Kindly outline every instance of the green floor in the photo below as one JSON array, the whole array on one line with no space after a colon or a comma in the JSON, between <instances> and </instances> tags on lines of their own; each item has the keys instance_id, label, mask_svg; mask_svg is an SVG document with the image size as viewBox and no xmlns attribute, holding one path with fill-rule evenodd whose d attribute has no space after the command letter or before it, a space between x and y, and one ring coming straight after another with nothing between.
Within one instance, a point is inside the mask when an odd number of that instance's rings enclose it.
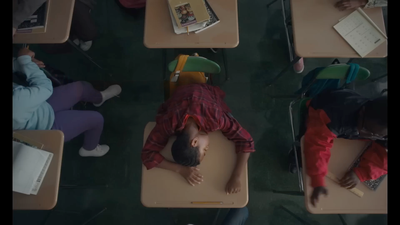
<instances>
[{"instance_id":1,"label":"green floor","mask_svg":"<svg viewBox=\"0 0 400 225\"><path fill-rule=\"evenodd\" d=\"M82 158L77 154L82 142L82 137L65 144L61 178L61 185L65 186L72 185L76 188L60 187L57 205L51 213L44 211L14 211L14 224L30 224L62 225L66 224L115 225L139 224L148 225L160 224L165 225L179 224L212 225L217 209L150 209L142 206L140 200L141 164L140 154L143 142L143 130L147 122L154 121L156 110L163 101L162 80L165 72L162 51L147 49L143 44L144 15L136 19L123 13L113 0L98 0L97 6L92 12L100 33L88 53L99 64L111 71L112 78L101 71L75 50L68 54L49 55L42 52L38 46L30 46L37 53L35 57L41 59L46 63L63 71L76 80L86 80L101 88L116 83L122 85L121 97L110 100L98 109L89 104L84 107L89 110L97 110L105 116L105 126L101 141L111 147L110 153L101 158ZM291 191L298 191L296 175L289 173L286 161L286 155L291 145L288 109L289 99L271 99L267 94L290 94L299 88L302 76L315 67L329 65L334 59L305 59L306 68L303 74L296 74L291 70L271 88L267 90L263 86L288 64L288 53L279 2L266 9L266 1L258 0L250 1L238 0L239 11L240 43L237 48L226 50L226 64L224 65L222 53L214 54L207 50L196 50L199 54L214 60L222 66L222 74L214 78L214 83L222 88L226 93L226 101L232 110L235 117L252 135L255 141L256 151L249 160L249 201L248 206L250 214L247 224L254 225L293 225L304 224L284 210L283 206L308 224L317 225L342 225L339 215L312 215L307 212L304 205L304 197L271 193L272 190ZM342 215L348 225L375 225L386 224L387 215ZM363 59L353 61L369 69L373 78L386 73L387 59ZM375 96L383 89L387 87L386 78L374 83L368 81L357 83L356 88L360 93L370 97ZM166 56L169 62L180 52L193 53L195 50L168 50ZM108 209L93 220L89 220L104 208ZM227 71L231 79L227 82L223 82ZM222 209L219 222L228 211Z\"/></svg>"}]
</instances>

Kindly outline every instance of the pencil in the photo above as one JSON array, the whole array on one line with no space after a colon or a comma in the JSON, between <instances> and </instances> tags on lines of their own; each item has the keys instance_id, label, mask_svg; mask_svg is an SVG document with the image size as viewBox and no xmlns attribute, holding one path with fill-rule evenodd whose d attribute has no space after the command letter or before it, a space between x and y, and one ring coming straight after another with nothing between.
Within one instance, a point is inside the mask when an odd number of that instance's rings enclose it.
<instances>
[{"instance_id":1,"label":"pencil","mask_svg":"<svg viewBox=\"0 0 400 225\"><path fill-rule=\"evenodd\" d=\"M189 35L189 31L188 27L186 27L187 31L187 35Z\"/></svg>"}]
</instances>

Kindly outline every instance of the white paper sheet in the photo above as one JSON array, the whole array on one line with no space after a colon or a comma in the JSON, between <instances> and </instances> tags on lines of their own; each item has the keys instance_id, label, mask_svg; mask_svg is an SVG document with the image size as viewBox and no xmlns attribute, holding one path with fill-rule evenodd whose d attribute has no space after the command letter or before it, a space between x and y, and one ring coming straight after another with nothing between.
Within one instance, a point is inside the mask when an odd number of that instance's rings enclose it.
<instances>
[{"instance_id":1,"label":"white paper sheet","mask_svg":"<svg viewBox=\"0 0 400 225\"><path fill-rule=\"evenodd\" d=\"M364 57L381 44L386 41L386 37L383 33L361 9L358 9L346 17L341 19L339 23L334 26L334 28L348 43L361 57Z\"/></svg>"},{"instance_id":2,"label":"white paper sheet","mask_svg":"<svg viewBox=\"0 0 400 225\"><path fill-rule=\"evenodd\" d=\"M47 168L44 168L45 164L49 157L50 157L48 164L50 164L53 153L48 152L30 147L18 142L13 141L13 191L29 195L33 192L36 195L40 187L40 185L47 170ZM38 178L42 171L41 179ZM35 190L33 191L34 186Z\"/></svg>"}]
</instances>

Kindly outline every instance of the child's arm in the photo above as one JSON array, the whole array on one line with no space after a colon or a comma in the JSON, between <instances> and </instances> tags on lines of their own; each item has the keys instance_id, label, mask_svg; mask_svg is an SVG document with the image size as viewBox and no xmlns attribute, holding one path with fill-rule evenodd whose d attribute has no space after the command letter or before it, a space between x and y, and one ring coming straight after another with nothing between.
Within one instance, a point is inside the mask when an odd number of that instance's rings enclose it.
<instances>
[{"instance_id":1,"label":"child's arm","mask_svg":"<svg viewBox=\"0 0 400 225\"><path fill-rule=\"evenodd\" d=\"M163 163L164 158L160 153L160 152L165 146L168 142L169 136L166 132L164 128L160 124L156 124L156 125L150 133L146 141L141 153L141 158L143 163L146 167L148 170L158 166L162 161Z\"/></svg>"},{"instance_id":2,"label":"child's arm","mask_svg":"<svg viewBox=\"0 0 400 225\"><path fill-rule=\"evenodd\" d=\"M365 6L365 8L383 7L386 7L387 5L387 0L368 0Z\"/></svg>"},{"instance_id":3,"label":"child's arm","mask_svg":"<svg viewBox=\"0 0 400 225\"><path fill-rule=\"evenodd\" d=\"M193 186L202 182L202 176L199 172L199 169L194 167L189 167L183 166L173 162L167 160L159 153L166 145L170 136L160 124L156 124L156 125L150 133L142 150L141 157L143 163L148 170L156 167L178 173L182 176L187 180L189 184Z\"/></svg>"},{"instance_id":4,"label":"child's arm","mask_svg":"<svg viewBox=\"0 0 400 225\"><path fill-rule=\"evenodd\" d=\"M19 54L19 56L16 61L16 69L26 75L29 86L27 87L18 87L13 90L13 110L22 112L27 111L33 111L49 98L53 92L52 82L48 79L44 73L32 60L34 53L26 49L22 49Z\"/></svg>"},{"instance_id":5,"label":"child's arm","mask_svg":"<svg viewBox=\"0 0 400 225\"><path fill-rule=\"evenodd\" d=\"M361 159L360 163L358 167L354 168L354 171L361 182L368 180L375 179L376 179L385 174L387 174L387 153L386 148L379 144L375 142L373 142L371 146L363 155Z\"/></svg>"},{"instance_id":6,"label":"child's arm","mask_svg":"<svg viewBox=\"0 0 400 225\"><path fill-rule=\"evenodd\" d=\"M304 148L303 150L306 164L305 166L307 174L310 176L312 188L325 186L324 177L326 176L328 167L328 163L330 156L330 150L333 145L333 141L336 137L336 135L330 131L326 124L330 123L330 120L324 110L320 109L316 110L310 106L308 111L308 116L306 124L307 128L306 132L304 136Z\"/></svg>"},{"instance_id":7,"label":"child's arm","mask_svg":"<svg viewBox=\"0 0 400 225\"><path fill-rule=\"evenodd\" d=\"M340 10L344 10L355 9L359 7L366 8L383 7L387 6L387 0L339 0L335 5L335 7L339 8Z\"/></svg>"},{"instance_id":8,"label":"child's arm","mask_svg":"<svg viewBox=\"0 0 400 225\"><path fill-rule=\"evenodd\" d=\"M235 167L232 173L231 177L226 186L226 190L225 190L227 194L231 194L240 192L241 188L240 180L242 172L245 168L247 164L248 159L251 153L255 151L254 146L254 142L250 134L244 129L241 126L236 119L229 115L225 115L221 118L222 120L221 132L230 140L234 142L237 155L237 159Z\"/></svg>"}]
</instances>

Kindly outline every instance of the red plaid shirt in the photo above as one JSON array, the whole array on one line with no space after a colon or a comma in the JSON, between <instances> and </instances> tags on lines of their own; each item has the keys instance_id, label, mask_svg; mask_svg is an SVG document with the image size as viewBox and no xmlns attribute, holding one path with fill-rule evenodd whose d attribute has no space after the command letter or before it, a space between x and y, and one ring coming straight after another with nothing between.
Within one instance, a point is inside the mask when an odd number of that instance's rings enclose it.
<instances>
[{"instance_id":1,"label":"red plaid shirt","mask_svg":"<svg viewBox=\"0 0 400 225\"><path fill-rule=\"evenodd\" d=\"M176 131L182 131L189 116L194 117L200 129L206 132L212 132L220 129L224 135L230 140L234 142L236 147L236 152L243 152L247 153L254 152L254 142L251 136L230 114L230 110L223 100L225 94L220 88L204 84L193 84L187 85L177 88L172 97L160 106L157 113L156 120L156 125L149 135L143 148L141 156L143 164L149 169L153 168L163 161L164 157L159 153L165 146L168 142L170 136L174 135Z\"/></svg>"}]
</instances>

